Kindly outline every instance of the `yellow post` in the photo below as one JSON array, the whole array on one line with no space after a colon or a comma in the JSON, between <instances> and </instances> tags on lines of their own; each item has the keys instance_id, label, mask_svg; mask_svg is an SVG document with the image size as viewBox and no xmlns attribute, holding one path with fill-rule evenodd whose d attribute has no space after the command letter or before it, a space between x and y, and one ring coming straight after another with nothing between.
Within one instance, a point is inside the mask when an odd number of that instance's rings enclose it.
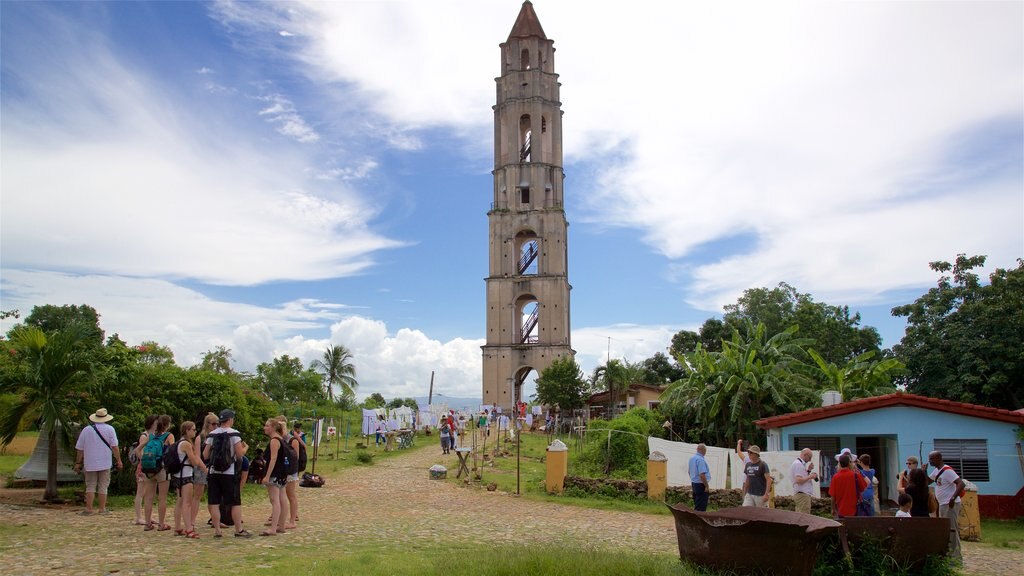
<instances>
[{"instance_id":1,"label":"yellow post","mask_svg":"<svg viewBox=\"0 0 1024 576\"><path fill-rule=\"evenodd\" d=\"M651 455L647 464L647 468L648 498L654 500L664 500L667 486L667 458L660 452L655 451Z\"/></svg>"},{"instance_id":2,"label":"yellow post","mask_svg":"<svg viewBox=\"0 0 1024 576\"><path fill-rule=\"evenodd\" d=\"M974 490L967 490L961 500L961 512L958 518L958 524L961 540L978 541L981 535L980 518L980 512L978 502L978 493Z\"/></svg>"},{"instance_id":3,"label":"yellow post","mask_svg":"<svg viewBox=\"0 0 1024 576\"><path fill-rule=\"evenodd\" d=\"M568 449L566 445L559 440L555 439L546 451L546 492L561 494L564 489L564 480L567 473L567 460Z\"/></svg>"}]
</instances>

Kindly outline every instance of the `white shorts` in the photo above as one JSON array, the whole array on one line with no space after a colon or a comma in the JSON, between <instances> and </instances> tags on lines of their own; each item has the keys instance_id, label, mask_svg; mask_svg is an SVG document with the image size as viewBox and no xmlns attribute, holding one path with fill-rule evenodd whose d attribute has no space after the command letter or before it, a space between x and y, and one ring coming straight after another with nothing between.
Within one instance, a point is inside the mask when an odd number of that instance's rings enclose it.
<instances>
[{"instance_id":1,"label":"white shorts","mask_svg":"<svg viewBox=\"0 0 1024 576\"><path fill-rule=\"evenodd\" d=\"M768 503L763 495L759 495L745 494L742 506L755 507L768 507Z\"/></svg>"}]
</instances>

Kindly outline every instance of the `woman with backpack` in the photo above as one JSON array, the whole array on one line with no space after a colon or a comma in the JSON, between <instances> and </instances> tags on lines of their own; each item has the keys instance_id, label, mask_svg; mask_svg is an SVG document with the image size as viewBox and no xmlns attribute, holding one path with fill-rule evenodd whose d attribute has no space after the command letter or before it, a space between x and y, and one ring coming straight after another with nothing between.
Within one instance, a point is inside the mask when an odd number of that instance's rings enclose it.
<instances>
[{"instance_id":1,"label":"woman with backpack","mask_svg":"<svg viewBox=\"0 0 1024 576\"><path fill-rule=\"evenodd\" d=\"M285 462L287 453L286 440L282 437L285 431L284 424L275 417L266 421L263 432L269 437L269 445L265 452L267 460L267 470L262 483L266 485L272 509L270 520L265 524L269 527L260 533L260 536L271 536L285 532L285 516L284 511L286 499L285 495L288 473L288 467Z\"/></svg>"},{"instance_id":2,"label":"woman with backpack","mask_svg":"<svg viewBox=\"0 0 1024 576\"><path fill-rule=\"evenodd\" d=\"M144 511L146 520L145 531L155 530L164 531L170 530L171 526L165 523L166 516L167 496L169 485L169 478L162 465L164 446L175 444L174 436L169 431L172 423L170 415L162 415L158 417L154 432L145 434L146 440L142 448L140 463L141 470L145 475ZM154 524L152 520L153 499L158 497L158 524Z\"/></svg>"},{"instance_id":3,"label":"woman with backpack","mask_svg":"<svg viewBox=\"0 0 1024 576\"><path fill-rule=\"evenodd\" d=\"M285 529L294 529L297 527L298 515L298 501L297 490L299 479L299 460L298 456L300 451L304 449L304 445L300 436L295 435L294 432L287 432L284 437L288 443L291 450L288 471L287 483L285 491L288 503L289 514L286 518ZM287 419L284 415L277 417L283 426L287 427Z\"/></svg>"},{"instance_id":4,"label":"woman with backpack","mask_svg":"<svg viewBox=\"0 0 1024 576\"><path fill-rule=\"evenodd\" d=\"M191 511L191 516L192 524L195 525L196 519L207 484L207 474L206 470L200 469L194 469L193 492ZM199 432L195 444L201 447L197 450L197 454L201 454L202 449L211 431L219 426L219 417L215 414L211 412L204 417L202 430ZM210 522L212 525L212 518Z\"/></svg>"},{"instance_id":5,"label":"woman with backpack","mask_svg":"<svg viewBox=\"0 0 1024 576\"><path fill-rule=\"evenodd\" d=\"M143 504L147 486L146 481L146 477L141 470L141 454L149 435L155 432L155 427L158 419L158 415L148 415L144 421L144 430L139 439L133 447L129 455L129 461L135 464L134 472L137 485L136 493L134 501L135 511L135 520L134 524L143 526L147 525L143 512Z\"/></svg>"},{"instance_id":6,"label":"woman with backpack","mask_svg":"<svg viewBox=\"0 0 1024 576\"><path fill-rule=\"evenodd\" d=\"M177 496L174 513L176 535L198 540L199 536L195 529L192 511L193 475L196 470L206 472L207 468L195 447L196 429L195 422L187 421L180 426L181 439L173 449L177 452L178 471L172 471L171 478L172 485L176 491Z\"/></svg>"}]
</instances>

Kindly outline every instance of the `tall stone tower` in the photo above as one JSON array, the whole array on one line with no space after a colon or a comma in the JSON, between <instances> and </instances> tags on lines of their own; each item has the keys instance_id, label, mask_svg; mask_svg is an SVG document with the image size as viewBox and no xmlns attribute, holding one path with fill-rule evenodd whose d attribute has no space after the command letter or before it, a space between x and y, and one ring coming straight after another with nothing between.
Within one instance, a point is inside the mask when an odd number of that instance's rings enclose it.
<instances>
[{"instance_id":1,"label":"tall stone tower","mask_svg":"<svg viewBox=\"0 0 1024 576\"><path fill-rule=\"evenodd\" d=\"M567 272L567 224L563 205L562 114L552 40L547 39L530 1L525 1L506 42L501 44L501 76L496 78L497 96L494 111L495 163L493 173L493 201L489 213L489 274L486 280L487 331L483 354L483 402L508 409L522 399L522 384L533 369L538 375L556 359L574 355L570 342L570 287Z\"/></svg>"}]
</instances>

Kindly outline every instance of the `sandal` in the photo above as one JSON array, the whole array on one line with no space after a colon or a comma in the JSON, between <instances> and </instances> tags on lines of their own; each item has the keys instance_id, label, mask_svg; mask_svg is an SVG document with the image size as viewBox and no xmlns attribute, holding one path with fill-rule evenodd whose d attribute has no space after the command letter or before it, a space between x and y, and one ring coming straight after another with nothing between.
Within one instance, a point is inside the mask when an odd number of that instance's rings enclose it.
<instances>
[{"instance_id":1,"label":"sandal","mask_svg":"<svg viewBox=\"0 0 1024 576\"><path fill-rule=\"evenodd\" d=\"M171 525L163 524L158 528L157 527L157 531L167 531L172 529Z\"/></svg>"},{"instance_id":2,"label":"sandal","mask_svg":"<svg viewBox=\"0 0 1024 576\"><path fill-rule=\"evenodd\" d=\"M194 530L189 530L191 531L186 531L182 534L187 538L192 539L200 539L200 535Z\"/></svg>"},{"instance_id":3,"label":"sandal","mask_svg":"<svg viewBox=\"0 0 1024 576\"><path fill-rule=\"evenodd\" d=\"M241 530L234 533L234 536L237 537L244 538L248 538L252 537L252 534L248 531L244 529Z\"/></svg>"},{"instance_id":4,"label":"sandal","mask_svg":"<svg viewBox=\"0 0 1024 576\"><path fill-rule=\"evenodd\" d=\"M150 522L147 522L144 528L144 531L151 531L155 529L156 527L154 523Z\"/></svg>"},{"instance_id":5,"label":"sandal","mask_svg":"<svg viewBox=\"0 0 1024 576\"><path fill-rule=\"evenodd\" d=\"M276 532L270 531L263 531L258 534L261 536L276 536Z\"/></svg>"}]
</instances>

